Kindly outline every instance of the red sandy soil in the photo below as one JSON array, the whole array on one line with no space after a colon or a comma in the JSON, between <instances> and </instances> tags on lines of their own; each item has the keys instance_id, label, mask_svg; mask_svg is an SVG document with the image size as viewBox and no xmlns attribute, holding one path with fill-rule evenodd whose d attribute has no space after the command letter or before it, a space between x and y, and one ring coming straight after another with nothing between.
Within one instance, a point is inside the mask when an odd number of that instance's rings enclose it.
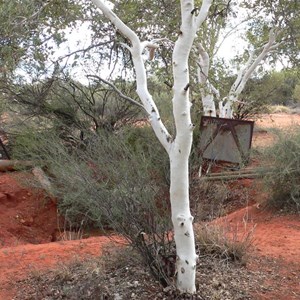
<instances>
[{"instance_id":1,"label":"red sandy soil","mask_svg":"<svg viewBox=\"0 0 300 300\"><path fill-rule=\"evenodd\" d=\"M51 242L55 237L57 230L57 213L55 201L47 196L41 191L33 191L20 186L16 176L27 177L28 174L14 172L8 174L4 173L0 174L0 209L1 213L0 224L0 300L9 300L13 298L15 292L13 282L26 278L31 272L42 271L77 258L99 255L106 246L110 247L111 239L104 237L94 237L82 240L70 241L61 241ZM263 294L253 295L254 299L283 300L300 299L300 220L299 215L280 215L265 211L255 205L234 212L222 219L233 228L238 227L240 232L244 232L255 227L254 232L255 249L252 255L255 255L256 259L249 263L248 267L257 270L270 267L270 275L269 286L277 285L276 289L267 291ZM265 117L257 123L260 127L268 128L275 123L277 127L293 125L296 121L300 125L300 115L287 115L277 114L270 117ZM257 131L254 135L254 144L263 145L267 141L268 131ZM260 194L252 193L256 199L252 199L251 204L256 200L260 203Z\"/></svg>"},{"instance_id":2,"label":"red sandy soil","mask_svg":"<svg viewBox=\"0 0 300 300\"><path fill-rule=\"evenodd\" d=\"M3 173L0 178L0 207L1 211L0 228L0 247L16 246L22 244L38 244L51 242L55 229L57 226L57 211L55 201L48 197L46 197L42 191L30 191L21 187L18 182L28 179L28 174L16 173L11 173L11 175Z\"/></svg>"},{"instance_id":3,"label":"red sandy soil","mask_svg":"<svg viewBox=\"0 0 300 300\"><path fill-rule=\"evenodd\" d=\"M270 129L278 128L279 129L287 129L296 125L300 127L300 114L289 114L279 113L277 114L262 115L259 119L255 121L255 129L253 134L252 145L255 147L263 147L271 145L276 139L275 135L270 132Z\"/></svg>"},{"instance_id":4,"label":"red sandy soil","mask_svg":"<svg viewBox=\"0 0 300 300\"><path fill-rule=\"evenodd\" d=\"M236 231L240 234L245 234L245 233L253 230L254 236L254 244L258 255L262 255L282 259L290 263L298 261L300 263L300 220L299 215L280 215L275 212L261 208L259 205L255 204L232 213L225 217L218 219L217 221L227 225L229 227L234 231ZM300 270L300 264L299 266L299 272Z\"/></svg>"},{"instance_id":5,"label":"red sandy soil","mask_svg":"<svg viewBox=\"0 0 300 300\"><path fill-rule=\"evenodd\" d=\"M232 213L215 221L219 225L226 228L225 232L233 238L242 239L249 233L253 234L253 240L254 248L248 263L247 267L253 270L257 271L265 269L270 274L270 279L261 284L271 287L269 291L267 291L263 294L254 294L255 299L282 300L296 300L300 299L300 220L299 215L281 215L276 212L268 211L255 204Z\"/></svg>"},{"instance_id":6,"label":"red sandy soil","mask_svg":"<svg viewBox=\"0 0 300 300\"><path fill-rule=\"evenodd\" d=\"M120 242L120 240L115 238L101 237L93 237L86 239L71 241L66 241L50 242L57 239L58 225L58 220L56 204L54 200L46 196L42 191L36 190L29 190L23 187L19 183L32 176L30 173L22 173L14 172L12 173L0 173L0 209L1 213L0 224L0 300L8 300L13 299L14 291L13 282L23 279L29 274L36 271L44 271L50 268L53 268L62 262L71 261L77 258L86 258L90 256L99 256L104 246L109 247L115 242Z\"/></svg>"},{"instance_id":7,"label":"red sandy soil","mask_svg":"<svg viewBox=\"0 0 300 300\"><path fill-rule=\"evenodd\" d=\"M278 114L273 114L263 115L257 120L256 121L256 125L257 127L266 128L278 128L283 129L296 125L300 125L300 114L294 114L276 113Z\"/></svg>"}]
</instances>

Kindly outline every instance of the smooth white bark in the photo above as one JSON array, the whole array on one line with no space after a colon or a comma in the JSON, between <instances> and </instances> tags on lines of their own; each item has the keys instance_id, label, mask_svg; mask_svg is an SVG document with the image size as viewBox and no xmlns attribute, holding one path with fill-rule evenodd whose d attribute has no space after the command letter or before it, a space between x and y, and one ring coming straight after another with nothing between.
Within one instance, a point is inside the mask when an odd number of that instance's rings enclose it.
<instances>
[{"instance_id":1,"label":"smooth white bark","mask_svg":"<svg viewBox=\"0 0 300 300\"><path fill-rule=\"evenodd\" d=\"M182 22L178 39L175 44L172 59L174 81L173 112L176 128L176 137L173 143L169 154L170 158L170 168L171 174L170 195L172 211L172 218L177 255L177 287L180 291L192 293L196 291L195 285L196 265L197 256L195 250L195 242L192 222L193 218L191 215L189 201L189 183L188 160L191 150L193 125L191 121L190 110L191 104L189 100L189 76L188 59L199 24L204 20L212 1L204 1L201 9L197 17L192 14L194 7L193 1L181 1L181 16Z\"/></svg>"},{"instance_id":2,"label":"smooth white bark","mask_svg":"<svg viewBox=\"0 0 300 300\"><path fill-rule=\"evenodd\" d=\"M201 44L199 44L198 47L199 56L198 71L198 81L200 85L200 92L202 100L203 112L205 116L209 116L216 117L216 109L214 99L214 94L215 94L219 95L217 90L210 84L209 79L209 74L210 61L208 53L205 50Z\"/></svg>"},{"instance_id":3,"label":"smooth white bark","mask_svg":"<svg viewBox=\"0 0 300 300\"><path fill-rule=\"evenodd\" d=\"M145 68L142 53L146 46L155 47L156 45L150 42L141 42L135 32L134 32L116 16L114 12L101 0L91 0L117 28L120 32L130 40L132 45L127 47L130 52L131 52L135 70L136 74L137 92L144 107L149 116L149 119L154 130L156 135L168 153L169 152L170 142L172 138L165 127L162 122L156 105L151 95L148 90L147 83L146 72Z\"/></svg>"},{"instance_id":4,"label":"smooth white bark","mask_svg":"<svg viewBox=\"0 0 300 300\"><path fill-rule=\"evenodd\" d=\"M254 51L250 53L248 61L242 69L238 72L237 77L230 89L228 95L219 102L219 117L224 118L233 118L234 109L234 105L238 100L238 98L244 89L246 84L257 67L265 58L269 52L277 48L281 44L275 42L279 32L273 29L269 34L269 41L263 46L262 50L258 56L254 59ZM216 117L215 96L218 100L219 96L218 91L210 84L208 72L209 72L210 59L208 54L200 43L198 47L199 55L199 60L198 65L199 69L198 74L198 79L200 86L200 91L202 100L204 115Z\"/></svg>"},{"instance_id":5,"label":"smooth white bark","mask_svg":"<svg viewBox=\"0 0 300 300\"><path fill-rule=\"evenodd\" d=\"M182 292L194 293L196 290L195 286L196 264L197 257L195 250L195 242L192 222L194 222L190 212L189 201L189 176L188 161L191 149L193 125L191 121L190 110L191 104L189 100L189 74L188 59L197 30L207 16L212 0L203 0L200 10L196 10L194 6L194 1L190 0L181 0L181 25L178 39L175 44L173 54L173 74L174 78L173 95L173 111L176 129L176 138L171 137L167 130L161 121L157 108L148 90L147 85L146 71L143 60L142 53L145 47L153 49L157 47L155 41L149 42L141 42L136 34L115 15L103 1L99 0L92 0L97 7L101 9L105 16L109 18L119 31L131 41L131 46L126 46L131 52L136 74L137 92L143 105L149 116L154 132L168 153L170 160L170 168L171 176L170 193L172 218L177 255L177 288Z\"/></svg>"},{"instance_id":6,"label":"smooth white bark","mask_svg":"<svg viewBox=\"0 0 300 300\"><path fill-rule=\"evenodd\" d=\"M237 102L238 98L244 89L246 84L257 67L266 57L269 52L275 49L280 45L276 41L279 32L273 29L269 32L269 39L267 43L263 46L262 50L258 56L254 60L254 52L250 53L249 58L244 68L241 69L238 74L236 79L231 88L227 98L220 102L220 117L229 118L233 118L234 107L234 103Z\"/></svg>"}]
</instances>

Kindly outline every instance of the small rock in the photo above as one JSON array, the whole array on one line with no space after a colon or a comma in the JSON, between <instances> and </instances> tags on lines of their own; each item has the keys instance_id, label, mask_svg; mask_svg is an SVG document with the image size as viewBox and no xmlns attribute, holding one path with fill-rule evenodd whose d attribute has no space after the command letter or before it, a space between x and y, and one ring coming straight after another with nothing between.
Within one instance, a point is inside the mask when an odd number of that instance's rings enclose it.
<instances>
[{"instance_id":1,"label":"small rock","mask_svg":"<svg viewBox=\"0 0 300 300\"><path fill-rule=\"evenodd\" d=\"M122 300L123 299L121 295L117 293L115 294L114 295L114 300Z\"/></svg>"},{"instance_id":2,"label":"small rock","mask_svg":"<svg viewBox=\"0 0 300 300\"><path fill-rule=\"evenodd\" d=\"M110 278L109 281L110 283L114 284L116 280L114 279L116 278Z\"/></svg>"},{"instance_id":3,"label":"small rock","mask_svg":"<svg viewBox=\"0 0 300 300\"><path fill-rule=\"evenodd\" d=\"M173 288L170 286L165 287L163 290L166 294L167 293Z\"/></svg>"},{"instance_id":4,"label":"small rock","mask_svg":"<svg viewBox=\"0 0 300 300\"><path fill-rule=\"evenodd\" d=\"M134 281L133 284L133 285L135 288L138 287L139 283L138 281Z\"/></svg>"}]
</instances>

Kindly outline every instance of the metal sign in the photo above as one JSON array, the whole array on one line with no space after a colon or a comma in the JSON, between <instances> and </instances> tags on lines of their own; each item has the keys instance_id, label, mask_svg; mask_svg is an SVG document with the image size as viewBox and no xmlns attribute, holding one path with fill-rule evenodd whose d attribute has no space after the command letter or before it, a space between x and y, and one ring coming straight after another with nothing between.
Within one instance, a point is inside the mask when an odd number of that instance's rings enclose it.
<instances>
[{"instance_id":1,"label":"metal sign","mask_svg":"<svg viewBox=\"0 0 300 300\"><path fill-rule=\"evenodd\" d=\"M222 161L234 163L246 163L249 159L249 154L251 146L254 122L241 120L220 118L204 116L201 119L200 130L201 128L200 145L200 158L216 161Z\"/></svg>"}]
</instances>

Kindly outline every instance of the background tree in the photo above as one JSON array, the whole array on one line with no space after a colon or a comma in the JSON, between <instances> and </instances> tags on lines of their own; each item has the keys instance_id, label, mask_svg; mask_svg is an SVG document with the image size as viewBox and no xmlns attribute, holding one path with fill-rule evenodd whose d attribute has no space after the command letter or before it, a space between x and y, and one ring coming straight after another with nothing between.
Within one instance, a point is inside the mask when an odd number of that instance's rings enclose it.
<instances>
[{"instance_id":1,"label":"background tree","mask_svg":"<svg viewBox=\"0 0 300 300\"><path fill-rule=\"evenodd\" d=\"M76 1L57 1L55 0L45 1L36 0L14 1L3 0L0 5L0 15L2 23L0 31L0 41L1 45L0 52L0 65L2 77L12 72L18 67L22 66L28 68L37 67L42 68L48 56L53 50L55 44L59 45L63 42L65 34L63 30L67 27L73 27L82 14ZM63 11L61 8L62 4L65 8Z\"/></svg>"},{"instance_id":2,"label":"background tree","mask_svg":"<svg viewBox=\"0 0 300 300\"><path fill-rule=\"evenodd\" d=\"M244 57L246 60L243 67L243 60L238 60L239 69L236 79L229 90L224 94L216 89L220 85L213 86L214 81L209 73L209 68L213 63L212 50L206 46L200 45L199 50L200 57L198 65L200 66L199 79L204 110L206 115L216 115L216 110L215 105L219 103L219 116L232 118L234 114L234 107L239 108L248 104L240 100L241 95L248 81L262 61L266 61L274 65L279 60L292 65L296 63L299 58L299 35L295 32L299 24L299 3L296 1L254 1L255 3L242 2L242 7L246 13L245 22L247 28L245 37L248 44ZM248 110L251 106L252 105L248 105Z\"/></svg>"},{"instance_id":3,"label":"background tree","mask_svg":"<svg viewBox=\"0 0 300 300\"><path fill-rule=\"evenodd\" d=\"M284 66L298 66L300 57L299 52L300 38L299 34L300 20L300 16L299 1L295 0L291 1L279 0L274 1L268 0L269 1L256 0L251 2L247 1L243 2L243 6L248 9L250 14L255 14L256 16L249 25L246 37L252 45L260 46L262 43L262 39L267 35L270 28L278 28L281 32L281 42L278 49L278 53L280 54L280 60ZM271 63L275 62L278 56L271 55L269 59Z\"/></svg>"},{"instance_id":4,"label":"background tree","mask_svg":"<svg viewBox=\"0 0 300 300\"><path fill-rule=\"evenodd\" d=\"M209 70L209 65L210 59L208 54L201 44L199 46L199 82L201 86L201 90L204 112L207 115L216 116L216 105L214 99L214 95L217 98L219 106L219 116L225 118L232 118L234 114L234 105L238 105L238 100L246 85L255 70L271 51L275 50L279 45L276 40L278 36L278 32L272 29L269 33L268 42L261 48L263 49L254 50L250 53L247 61L244 67L241 67L237 75L226 96L221 99L219 91L210 83L208 74Z\"/></svg>"},{"instance_id":5,"label":"background tree","mask_svg":"<svg viewBox=\"0 0 300 300\"><path fill-rule=\"evenodd\" d=\"M112 132L129 123L139 116L143 116L141 105L132 98L136 97L133 92L135 85L131 82L126 82L121 78L114 80L113 88L95 76L90 78L87 86L79 82L74 80L67 75L54 73L52 77L39 81L34 84L26 83L20 84L12 83L3 87L2 91L7 101L11 103L10 108L11 111L16 110L19 116L14 118L14 122L16 126L14 130L8 128L8 132L16 134L19 130L23 131L18 124L22 124L25 119L28 127L30 123L35 128L41 130L44 128L54 129L59 133L62 140L67 141L74 145L79 144L85 140L85 136L90 133L108 132Z\"/></svg>"},{"instance_id":6,"label":"background tree","mask_svg":"<svg viewBox=\"0 0 300 300\"><path fill-rule=\"evenodd\" d=\"M297 99L294 97L297 84L299 84L299 75L297 74L297 70L293 69L286 69L279 71L274 71L267 74L260 79L260 84L263 84L265 91L264 96L266 101L271 104L276 105L287 105L291 106L297 102ZM262 98L262 93L258 97Z\"/></svg>"}]
</instances>

